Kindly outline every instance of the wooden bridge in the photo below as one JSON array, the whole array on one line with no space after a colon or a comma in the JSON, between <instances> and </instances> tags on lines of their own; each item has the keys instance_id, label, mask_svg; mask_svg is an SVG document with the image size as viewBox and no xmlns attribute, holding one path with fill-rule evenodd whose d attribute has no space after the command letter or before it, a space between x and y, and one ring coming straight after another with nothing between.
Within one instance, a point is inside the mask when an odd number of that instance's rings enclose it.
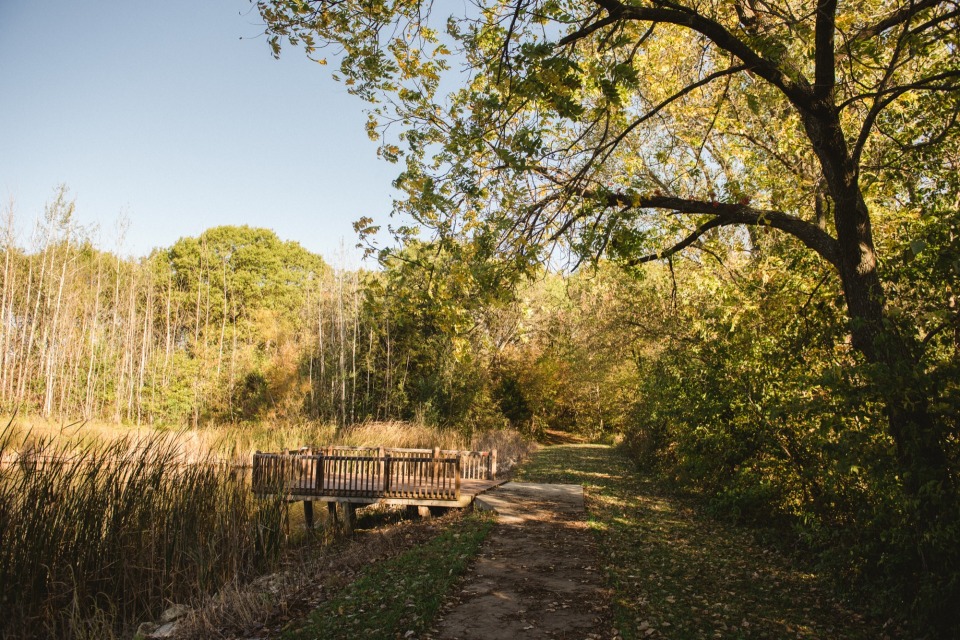
<instances>
[{"instance_id":1,"label":"wooden bridge","mask_svg":"<svg viewBox=\"0 0 960 640\"><path fill-rule=\"evenodd\" d=\"M327 502L330 511L351 529L356 506L375 503L401 505L424 512L427 508L462 507L469 506L477 495L502 483L497 478L497 451L471 451L432 449L349 447L338 446L314 449L308 448L280 453L255 453L253 458L252 487L256 495L284 495L288 501L303 501L308 528L313 523L313 501Z\"/></svg>"}]
</instances>

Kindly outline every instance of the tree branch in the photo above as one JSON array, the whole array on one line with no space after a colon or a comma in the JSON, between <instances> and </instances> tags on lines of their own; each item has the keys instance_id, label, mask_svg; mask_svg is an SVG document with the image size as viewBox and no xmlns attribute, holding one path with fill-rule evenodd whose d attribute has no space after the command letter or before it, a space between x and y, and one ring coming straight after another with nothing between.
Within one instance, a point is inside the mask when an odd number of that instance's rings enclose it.
<instances>
[{"instance_id":1,"label":"tree branch","mask_svg":"<svg viewBox=\"0 0 960 640\"><path fill-rule=\"evenodd\" d=\"M607 11L610 17L616 19L666 23L687 28L703 35L715 45L739 58L751 72L773 84L795 105L805 110L810 110L812 98L809 82L797 73L798 79L794 80L774 62L765 58L719 23L693 10L682 7L669 8L665 6L643 7L623 4L618 0L593 0Z\"/></svg>"},{"instance_id":2,"label":"tree branch","mask_svg":"<svg viewBox=\"0 0 960 640\"><path fill-rule=\"evenodd\" d=\"M582 39L588 36L598 30L615 23L621 19L617 16L609 15L605 18L597 21L585 26L570 34L558 41L557 46L566 46Z\"/></svg>"},{"instance_id":3,"label":"tree branch","mask_svg":"<svg viewBox=\"0 0 960 640\"><path fill-rule=\"evenodd\" d=\"M920 0L919 2L911 3L907 6L895 11L875 24L862 29L854 35L853 40L861 40L871 38L881 34L894 27L910 20L916 15L925 10L943 4L949 4L941 0Z\"/></svg>"},{"instance_id":4,"label":"tree branch","mask_svg":"<svg viewBox=\"0 0 960 640\"><path fill-rule=\"evenodd\" d=\"M636 266L640 264L670 257L686 248L695 242L707 232L711 229L735 223L725 223L721 218L712 218L711 220L698 226L694 231L679 242L669 248L662 251L637 258L628 259L625 263L631 266Z\"/></svg>"},{"instance_id":5,"label":"tree branch","mask_svg":"<svg viewBox=\"0 0 960 640\"><path fill-rule=\"evenodd\" d=\"M715 223L709 228L739 224L767 226L775 228L795 237L835 267L839 269L839 247L836 240L824 230L812 223L779 211L758 209L747 205L701 201L668 196L634 196L622 193L595 194L583 193L585 197L596 197L605 207L628 206L635 208L649 208L670 210L679 214L704 214L714 216Z\"/></svg>"},{"instance_id":6,"label":"tree branch","mask_svg":"<svg viewBox=\"0 0 960 640\"><path fill-rule=\"evenodd\" d=\"M837 0L819 0L817 7L817 12L815 26L815 80L814 91L819 99L826 100L832 96L836 84L835 53L835 43Z\"/></svg>"}]
</instances>

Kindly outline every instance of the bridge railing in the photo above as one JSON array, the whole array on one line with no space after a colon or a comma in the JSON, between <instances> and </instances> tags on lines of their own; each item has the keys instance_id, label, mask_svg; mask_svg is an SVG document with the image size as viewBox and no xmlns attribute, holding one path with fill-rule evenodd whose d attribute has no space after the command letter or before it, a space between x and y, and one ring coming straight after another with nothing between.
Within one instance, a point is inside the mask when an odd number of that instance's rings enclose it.
<instances>
[{"instance_id":1,"label":"bridge railing","mask_svg":"<svg viewBox=\"0 0 960 640\"><path fill-rule=\"evenodd\" d=\"M281 453L254 453L252 479L253 491L258 494L288 493L303 496L324 496L344 498L390 498L436 500L459 500L462 480L493 480L496 475L496 452L425 449L354 447L305 448Z\"/></svg>"}]
</instances>

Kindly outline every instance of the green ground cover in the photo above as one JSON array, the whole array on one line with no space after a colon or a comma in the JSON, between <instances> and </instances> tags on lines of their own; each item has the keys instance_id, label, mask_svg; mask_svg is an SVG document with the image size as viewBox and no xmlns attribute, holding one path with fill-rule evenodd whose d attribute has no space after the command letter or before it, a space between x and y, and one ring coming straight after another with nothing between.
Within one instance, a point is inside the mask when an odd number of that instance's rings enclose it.
<instances>
[{"instance_id":1,"label":"green ground cover","mask_svg":"<svg viewBox=\"0 0 960 640\"><path fill-rule=\"evenodd\" d=\"M801 568L781 553L760 545L750 531L723 523L703 514L686 501L659 489L654 481L637 472L634 464L614 448L597 445L564 445L542 449L519 470L516 480L584 484L590 520L600 540L601 562L613 595L616 624L625 639L662 637L680 639L719 638L828 638L835 639L884 638L887 632L848 608L827 581Z\"/></svg>"},{"instance_id":2,"label":"green ground cover","mask_svg":"<svg viewBox=\"0 0 960 640\"><path fill-rule=\"evenodd\" d=\"M455 519L434 538L392 559L372 565L356 580L312 612L302 625L284 634L286 640L365 638L383 639L419 635L435 617L445 596L463 573L486 537L493 523L489 515L477 512Z\"/></svg>"}]
</instances>

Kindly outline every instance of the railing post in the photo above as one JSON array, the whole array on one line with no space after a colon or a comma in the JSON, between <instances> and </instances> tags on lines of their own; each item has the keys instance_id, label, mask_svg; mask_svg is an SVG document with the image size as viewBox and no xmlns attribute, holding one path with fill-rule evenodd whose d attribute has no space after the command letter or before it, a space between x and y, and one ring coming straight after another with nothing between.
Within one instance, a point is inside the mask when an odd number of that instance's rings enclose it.
<instances>
[{"instance_id":1,"label":"railing post","mask_svg":"<svg viewBox=\"0 0 960 640\"><path fill-rule=\"evenodd\" d=\"M384 447L378 447L379 469L379 473L383 479L386 466L385 461L385 452Z\"/></svg>"},{"instance_id":2,"label":"railing post","mask_svg":"<svg viewBox=\"0 0 960 640\"><path fill-rule=\"evenodd\" d=\"M439 447L434 447L432 452L433 468L433 483L436 487L439 479L439 459L440 451Z\"/></svg>"},{"instance_id":3,"label":"railing post","mask_svg":"<svg viewBox=\"0 0 960 640\"><path fill-rule=\"evenodd\" d=\"M384 483L384 494L388 494L391 490L391 475L392 471L391 466L391 457L387 452L384 455L383 469L384 469L383 475Z\"/></svg>"},{"instance_id":4,"label":"railing post","mask_svg":"<svg viewBox=\"0 0 960 640\"><path fill-rule=\"evenodd\" d=\"M490 453L489 472L489 480L496 480L497 468L497 449L493 448Z\"/></svg>"},{"instance_id":5,"label":"railing post","mask_svg":"<svg viewBox=\"0 0 960 640\"><path fill-rule=\"evenodd\" d=\"M461 476L461 461L459 455L455 461L455 493L454 500L460 500Z\"/></svg>"},{"instance_id":6,"label":"railing post","mask_svg":"<svg viewBox=\"0 0 960 640\"><path fill-rule=\"evenodd\" d=\"M316 466L315 473L315 489L318 494L322 494L324 487L324 472L323 474L324 457L321 451L315 457Z\"/></svg>"}]
</instances>

